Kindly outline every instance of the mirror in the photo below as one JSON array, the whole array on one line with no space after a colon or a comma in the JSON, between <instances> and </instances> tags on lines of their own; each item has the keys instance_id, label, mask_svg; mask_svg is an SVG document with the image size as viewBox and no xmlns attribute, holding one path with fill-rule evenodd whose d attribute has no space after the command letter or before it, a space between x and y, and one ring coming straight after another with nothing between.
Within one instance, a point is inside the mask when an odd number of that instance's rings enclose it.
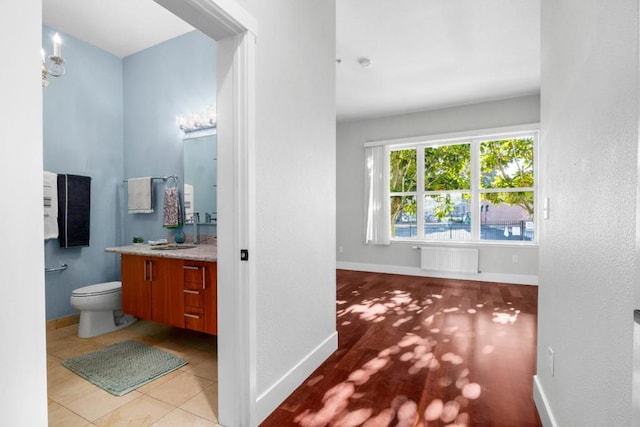
<instances>
[{"instance_id":1,"label":"mirror","mask_svg":"<svg viewBox=\"0 0 640 427\"><path fill-rule=\"evenodd\" d=\"M184 180L183 199L185 211L185 222L191 222L195 221L201 224L215 224L217 220L216 188L217 184L217 134L185 138L183 142Z\"/></svg>"}]
</instances>

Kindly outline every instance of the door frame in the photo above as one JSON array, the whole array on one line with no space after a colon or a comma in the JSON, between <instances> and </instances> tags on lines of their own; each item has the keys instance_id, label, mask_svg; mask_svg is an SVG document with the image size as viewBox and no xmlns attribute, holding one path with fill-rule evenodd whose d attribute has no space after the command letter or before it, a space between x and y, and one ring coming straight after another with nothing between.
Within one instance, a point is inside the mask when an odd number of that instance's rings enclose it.
<instances>
[{"instance_id":1,"label":"door frame","mask_svg":"<svg viewBox=\"0 0 640 427\"><path fill-rule=\"evenodd\" d=\"M216 41L216 80L218 155L218 338L218 416L220 425L252 427L256 425L256 350L255 291L255 255L252 250L255 246L255 49L257 31L257 21L233 0L153 0ZM241 250L249 250L248 260L240 260Z\"/></svg>"}]
</instances>

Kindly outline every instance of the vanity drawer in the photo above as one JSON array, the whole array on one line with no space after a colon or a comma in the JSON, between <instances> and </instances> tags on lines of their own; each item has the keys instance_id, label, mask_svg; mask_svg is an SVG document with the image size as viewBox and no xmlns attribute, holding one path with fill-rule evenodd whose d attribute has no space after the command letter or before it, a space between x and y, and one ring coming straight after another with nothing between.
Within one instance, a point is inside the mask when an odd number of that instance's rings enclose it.
<instances>
[{"instance_id":1,"label":"vanity drawer","mask_svg":"<svg viewBox=\"0 0 640 427\"><path fill-rule=\"evenodd\" d=\"M201 307L185 306L185 311L184 315L185 323L185 328L198 331L204 331L205 322L204 321L204 309Z\"/></svg>"},{"instance_id":2,"label":"vanity drawer","mask_svg":"<svg viewBox=\"0 0 640 427\"><path fill-rule=\"evenodd\" d=\"M217 262L212 262L189 260L184 260L183 265L181 289L183 293L184 311L184 327L190 329L215 335L217 334Z\"/></svg>"},{"instance_id":3,"label":"vanity drawer","mask_svg":"<svg viewBox=\"0 0 640 427\"><path fill-rule=\"evenodd\" d=\"M184 289L184 306L204 307L204 291L200 290Z\"/></svg>"},{"instance_id":4,"label":"vanity drawer","mask_svg":"<svg viewBox=\"0 0 640 427\"><path fill-rule=\"evenodd\" d=\"M210 285L207 281L206 267L204 263L198 262L185 262L183 266L184 276L184 289L195 290L202 290L206 289Z\"/></svg>"}]
</instances>

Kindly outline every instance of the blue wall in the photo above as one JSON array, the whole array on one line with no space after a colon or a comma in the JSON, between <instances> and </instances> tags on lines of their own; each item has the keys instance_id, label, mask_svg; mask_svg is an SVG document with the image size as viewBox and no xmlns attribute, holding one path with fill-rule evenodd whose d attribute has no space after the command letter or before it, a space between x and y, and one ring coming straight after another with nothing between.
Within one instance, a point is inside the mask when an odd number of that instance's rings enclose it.
<instances>
[{"instance_id":1,"label":"blue wall","mask_svg":"<svg viewBox=\"0 0 640 427\"><path fill-rule=\"evenodd\" d=\"M183 183L183 134L176 124L176 117L180 114L203 110L207 107L215 105L216 88L215 67L215 42L198 32L193 32L124 58L124 177L157 176L176 174L180 175L180 188ZM169 237L167 231L162 226L162 210L164 183L156 181L154 185L155 197L155 212L151 214L124 215L125 242L129 243L134 235L142 236L145 240ZM126 187L122 186L121 195L126 196Z\"/></svg>"},{"instance_id":2,"label":"blue wall","mask_svg":"<svg viewBox=\"0 0 640 427\"><path fill-rule=\"evenodd\" d=\"M66 60L66 74L60 78L49 77L49 86L43 89L43 137L44 169L53 172L92 176L90 247L61 249L57 238L45 241L45 265L53 268L65 262L70 267L65 272L45 273L46 299L46 318L51 319L75 313L68 300L73 289L93 283L118 279L119 267L117 257L105 253L103 248L115 245L118 226L117 222L119 206L116 189L118 182L122 180L123 160L123 105L122 93L123 84L121 59L83 42L61 33L64 41L62 53ZM43 46L49 55L52 49L51 37L56 31L43 26Z\"/></svg>"},{"instance_id":3,"label":"blue wall","mask_svg":"<svg viewBox=\"0 0 640 427\"><path fill-rule=\"evenodd\" d=\"M47 321L76 313L69 301L72 290L89 284L120 279L119 256L103 252L106 247L129 244L133 235L141 235L148 239L166 237L167 231L162 226L162 182L156 182L155 214L128 215L126 205L126 185L122 181L128 177L176 174L182 178L182 135L175 122L175 116L215 104L215 42L195 31L122 59L61 32L67 73L61 78L51 77L49 86L43 89L44 169L53 172L92 176L91 236L90 247L61 249L57 239L45 241L45 265L53 268L65 262L70 267L64 272L45 273ZM44 26L42 45L49 54L52 48L51 38L56 30Z\"/></svg>"}]
</instances>

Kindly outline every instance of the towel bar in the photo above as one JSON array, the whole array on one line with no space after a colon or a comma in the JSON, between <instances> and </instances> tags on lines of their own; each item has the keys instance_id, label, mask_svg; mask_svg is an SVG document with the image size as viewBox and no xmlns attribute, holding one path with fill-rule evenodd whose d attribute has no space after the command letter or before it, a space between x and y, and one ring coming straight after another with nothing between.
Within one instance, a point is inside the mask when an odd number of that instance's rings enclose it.
<instances>
[{"instance_id":1,"label":"towel bar","mask_svg":"<svg viewBox=\"0 0 640 427\"><path fill-rule=\"evenodd\" d=\"M60 271L66 270L68 267L69 266L65 263L58 267L52 268L45 268L45 273Z\"/></svg>"},{"instance_id":2,"label":"towel bar","mask_svg":"<svg viewBox=\"0 0 640 427\"><path fill-rule=\"evenodd\" d=\"M176 181L178 180L178 176L176 175L168 175L170 176L156 177L151 177L152 180L160 180L167 181L167 180L172 178L176 180ZM127 182L129 181L125 179L123 182Z\"/></svg>"}]
</instances>

